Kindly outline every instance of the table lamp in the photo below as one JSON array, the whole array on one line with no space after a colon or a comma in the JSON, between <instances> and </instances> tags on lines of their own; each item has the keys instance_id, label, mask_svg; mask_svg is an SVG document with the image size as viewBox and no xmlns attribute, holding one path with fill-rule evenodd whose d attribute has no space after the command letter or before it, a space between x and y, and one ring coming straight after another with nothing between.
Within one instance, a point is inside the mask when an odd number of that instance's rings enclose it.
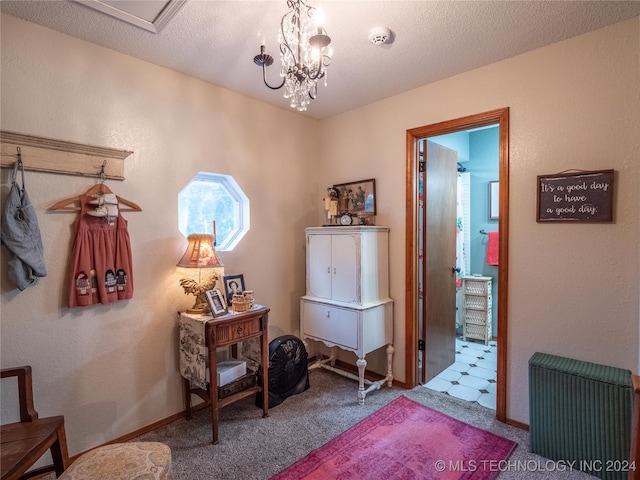
<instances>
[{"instance_id":1,"label":"table lamp","mask_svg":"<svg viewBox=\"0 0 640 480\"><path fill-rule=\"evenodd\" d=\"M224 275L224 265L216 255L215 248L215 235L205 234L192 234L188 236L188 244L185 252L181 260L177 263L177 267L192 269L198 269L198 279L186 277L180 280L180 284L186 294L196 296L195 304L189 309L187 309L187 313L206 313L210 311L206 297L205 292L214 289L217 281Z\"/></svg>"}]
</instances>

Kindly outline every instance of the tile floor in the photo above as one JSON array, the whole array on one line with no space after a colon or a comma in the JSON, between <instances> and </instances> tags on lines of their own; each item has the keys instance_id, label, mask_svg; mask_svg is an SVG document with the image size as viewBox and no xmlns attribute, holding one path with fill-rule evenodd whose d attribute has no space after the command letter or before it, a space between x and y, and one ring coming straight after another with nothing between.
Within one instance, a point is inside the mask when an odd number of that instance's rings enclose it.
<instances>
[{"instance_id":1,"label":"tile floor","mask_svg":"<svg viewBox=\"0 0 640 480\"><path fill-rule=\"evenodd\" d=\"M496 402L496 373L497 351L496 341L490 341L487 347L482 342L470 341L462 341L462 338L456 338L456 360L454 364L427 383L425 387L468 401L477 403L485 407L495 410Z\"/></svg>"}]
</instances>

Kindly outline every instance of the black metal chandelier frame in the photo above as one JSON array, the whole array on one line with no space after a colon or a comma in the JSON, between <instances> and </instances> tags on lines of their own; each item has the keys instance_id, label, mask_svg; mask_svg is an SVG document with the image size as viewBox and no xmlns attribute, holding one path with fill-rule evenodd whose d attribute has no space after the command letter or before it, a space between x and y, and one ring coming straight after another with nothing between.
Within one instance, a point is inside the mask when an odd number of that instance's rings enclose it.
<instances>
[{"instance_id":1,"label":"black metal chandelier frame","mask_svg":"<svg viewBox=\"0 0 640 480\"><path fill-rule=\"evenodd\" d=\"M277 90L285 85L287 78L295 77L297 83L302 84L307 80L316 81L326 76L326 68L330 63L331 58L324 50L332 42L326 31L322 26L317 26L317 33L309 37L309 46L318 50L319 56L310 66L302 63L301 59L303 55L301 9L305 9L303 14L312 19L316 13L317 9L308 5L302 0L287 0L288 12L283 15L280 24L280 32L281 36L280 49L283 58L288 55L294 59L294 65L289 66L283 77L282 82L277 86L270 85L267 80L267 67L273 64L274 58L265 51L265 46L261 45L259 54L254 57L254 63L262 68L264 84L270 89ZM285 30L286 21L288 16L292 16L291 25L298 40L294 50L289 43ZM317 98L315 84L313 89L309 89L308 95L312 99Z\"/></svg>"}]
</instances>

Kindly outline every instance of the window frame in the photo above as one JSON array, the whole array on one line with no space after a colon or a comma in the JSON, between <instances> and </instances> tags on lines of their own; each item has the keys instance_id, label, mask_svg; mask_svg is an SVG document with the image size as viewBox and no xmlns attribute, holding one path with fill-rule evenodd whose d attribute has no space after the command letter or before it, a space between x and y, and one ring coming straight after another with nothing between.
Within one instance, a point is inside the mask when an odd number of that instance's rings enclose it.
<instances>
[{"instance_id":1,"label":"window frame","mask_svg":"<svg viewBox=\"0 0 640 480\"><path fill-rule=\"evenodd\" d=\"M248 198L236 181L231 175L200 171L182 188L178 194L178 229L186 239L190 233L204 233L213 234L213 221L219 223L222 219L211 218L204 232L202 231L194 232L189 227L189 210L188 206L189 196L188 189L195 184L213 183L222 187L236 204L233 221L234 227L226 238L216 238L216 250L221 251L230 251L234 249L250 228L250 202Z\"/></svg>"}]
</instances>

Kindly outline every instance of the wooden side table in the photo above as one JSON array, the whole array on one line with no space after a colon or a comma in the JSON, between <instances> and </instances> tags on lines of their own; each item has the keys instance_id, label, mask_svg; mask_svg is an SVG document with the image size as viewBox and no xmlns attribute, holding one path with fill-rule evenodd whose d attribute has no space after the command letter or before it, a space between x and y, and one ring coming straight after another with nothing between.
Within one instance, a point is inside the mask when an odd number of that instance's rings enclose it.
<instances>
[{"instance_id":1,"label":"wooden side table","mask_svg":"<svg viewBox=\"0 0 640 480\"><path fill-rule=\"evenodd\" d=\"M213 318L209 315L193 315L182 313L181 318L186 316L193 320L201 321L204 325L204 344L208 350L209 377L207 390L198 387L193 388L189 380L183 377L183 382L186 410L186 418L190 419L192 414L191 401L191 394L195 394L211 405L212 439L213 444L218 444L218 417L219 409L236 401L258 392L264 391L263 400L263 418L268 417L268 395L263 386L268 386L269 349L268 344L268 313L270 309L264 306L256 305L249 311L240 313L232 312L220 317ZM217 348L236 344L255 337L261 337L261 364L262 384L247 388L222 399L218 399L217 368Z\"/></svg>"}]
</instances>

